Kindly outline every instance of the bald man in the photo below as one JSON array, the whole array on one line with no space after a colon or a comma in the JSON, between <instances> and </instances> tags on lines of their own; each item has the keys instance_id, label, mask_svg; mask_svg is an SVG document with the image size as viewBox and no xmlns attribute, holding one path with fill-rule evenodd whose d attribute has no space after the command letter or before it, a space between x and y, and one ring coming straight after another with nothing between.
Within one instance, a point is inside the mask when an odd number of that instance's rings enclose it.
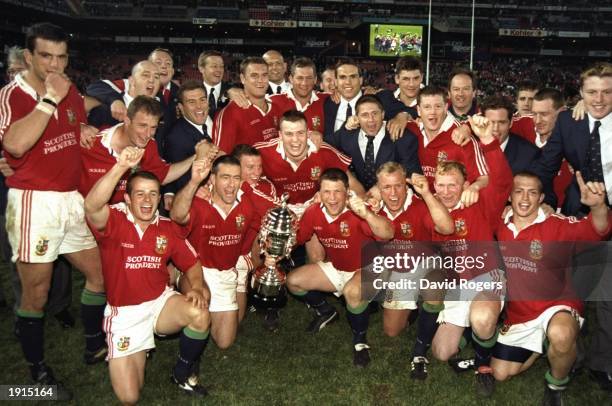
<instances>
[{"instance_id":1,"label":"bald man","mask_svg":"<svg viewBox=\"0 0 612 406\"><path fill-rule=\"evenodd\" d=\"M287 65L281 53L275 50L269 50L262 55L262 56L268 66L269 83L268 94L277 94L286 93L292 86L284 79L287 71Z\"/></svg>"}]
</instances>

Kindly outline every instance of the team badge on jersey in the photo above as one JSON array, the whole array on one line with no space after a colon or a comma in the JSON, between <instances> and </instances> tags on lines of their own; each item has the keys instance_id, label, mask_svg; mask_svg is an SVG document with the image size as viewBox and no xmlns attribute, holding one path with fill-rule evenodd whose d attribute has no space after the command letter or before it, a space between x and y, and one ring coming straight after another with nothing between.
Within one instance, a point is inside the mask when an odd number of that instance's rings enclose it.
<instances>
[{"instance_id":1,"label":"team badge on jersey","mask_svg":"<svg viewBox=\"0 0 612 406\"><path fill-rule=\"evenodd\" d=\"M402 236L406 238L412 238L414 234L411 224L403 222L401 223L400 224L400 228Z\"/></svg>"},{"instance_id":2,"label":"team badge on jersey","mask_svg":"<svg viewBox=\"0 0 612 406\"><path fill-rule=\"evenodd\" d=\"M529 253L532 259L537 260L541 259L543 256L543 246L540 240L532 240L530 244L529 251Z\"/></svg>"},{"instance_id":3,"label":"team badge on jersey","mask_svg":"<svg viewBox=\"0 0 612 406\"><path fill-rule=\"evenodd\" d=\"M437 162L439 163L446 162L448 159L448 154L444 151L439 151L437 155Z\"/></svg>"},{"instance_id":4,"label":"team badge on jersey","mask_svg":"<svg viewBox=\"0 0 612 406\"><path fill-rule=\"evenodd\" d=\"M244 215L240 214L235 218L236 227L239 232L243 231L245 223L245 219Z\"/></svg>"},{"instance_id":5,"label":"team badge on jersey","mask_svg":"<svg viewBox=\"0 0 612 406\"><path fill-rule=\"evenodd\" d=\"M321 174L321 168L317 166L316 166L312 168L311 169L311 180L318 180Z\"/></svg>"},{"instance_id":6,"label":"team badge on jersey","mask_svg":"<svg viewBox=\"0 0 612 406\"><path fill-rule=\"evenodd\" d=\"M126 351L129 347L130 341L130 337L125 336L120 338L117 344L117 347L118 351Z\"/></svg>"},{"instance_id":7,"label":"team badge on jersey","mask_svg":"<svg viewBox=\"0 0 612 406\"><path fill-rule=\"evenodd\" d=\"M158 254L162 255L166 252L168 243L168 238L164 235L158 235L156 238L156 243L155 252Z\"/></svg>"},{"instance_id":8,"label":"team badge on jersey","mask_svg":"<svg viewBox=\"0 0 612 406\"><path fill-rule=\"evenodd\" d=\"M464 218L459 218L455 220L455 233L456 235L462 237L468 234L467 226Z\"/></svg>"},{"instance_id":9,"label":"team badge on jersey","mask_svg":"<svg viewBox=\"0 0 612 406\"><path fill-rule=\"evenodd\" d=\"M35 254L39 256L42 256L46 254L48 250L48 246L49 240L45 237L40 237L37 244L35 248Z\"/></svg>"},{"instance_id":10,"label":"team badge on jersey","mask_svg":"<svg viewBox=\"0 0 612 406\"><path fill-rule=\"evenodd\" d=\"M350 236L350 228L348 223L343 221L340 224L340 233L343 237L347 237Z\"/></svg>"},{"instance_id":11,"label":"team badge on jersey","mask_svg":"<svg viewBox=\"0 0 612 406\"><path fill-rule=\"evenodd\" d=\"M73 126L76 125L76 116L74 112L70 109L67 109L67 116L69 124Z\"/></svg>"},{"instance_id":12,"label":"team badge on jersey","mask_svg":"<svg viewBox=\"0 0 612 406\"><path fill-rule=\"evenodd\" d=\"M311 118L312 123L312 127L314 131L319 131L321 123L321 119L319 116L315 116Z\"/></svg>"}]
</instances>

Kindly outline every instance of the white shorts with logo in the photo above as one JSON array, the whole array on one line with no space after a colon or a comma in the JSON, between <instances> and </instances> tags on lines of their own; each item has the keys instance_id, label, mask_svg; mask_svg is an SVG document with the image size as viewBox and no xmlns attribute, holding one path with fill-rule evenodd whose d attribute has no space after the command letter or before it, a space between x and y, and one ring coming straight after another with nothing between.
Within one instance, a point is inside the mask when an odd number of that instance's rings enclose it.
<instances>
[{"instance_id":1,"label":"white shorts with logo","mask_svg":"<svg viewBox=\"0 0 612 406\"><path fill-rule=\"evenodd\" d=\"M547 309L536 318L526 322L507 326L503 326L499 333L497 341L503 344L510 346L523 348L538 353L543 353L543 344L546 338L546 332L550 321L555 314L561 311L569 312L579 324L581 328L584 320L579 314L576 309L566 305L556 305Z\"/></svg>"},{"instance_id":2,"label":"white shorts with logo","mask_svg":"<svg viewBox=\"0 0 612 406\"><path fill-rule=\"evenodd\" d=\"M336 290L334 293L335 296L340 297L346 284L352 279L356 272L350 272L338 270L335 268L331 262L320 261L316 263L321 269L329 280L334 286Z\"/></svg>"},{"instance_id":3,"label":"white shorts with logo","mask_svg":"<svg viewBox=\"0 0 612 406\"><path fill-rule=\"evenodd\" d=\"M209 306L209 312L234 311L238 310L238 305L236 296L238 285L238 271L234 268L223 271L217 269L202 267L204 279L208 285L211 294L211 298Z\"/></svg>"},{"instance_id":4,"label":"white shorts with logo","mask_svg":"<svg viewBox=\"0 0 612 406\"><path fill-rule=\"evenodd\" d=\"M424 278L428 273L428 269L420 266L412 272L398 272L394 270L388 270L386 281L396 283L400 282L406 283L409 281L413 283L415 289L406 287L399 289L393 289L387 288L385 294L385 299L382 305L384 309L397 310L412 310L417 309L417 303L420 291L420 280Z\"/></svg>"},{"instance_id":5,"label":"white shorts with logo","mask_svg":"<svg viewBox=\"0 0 612 406\"><path fill-rule=\"evenodd\" d=\"M104 314L103 329L107 335L107 339L108 351L107 360L127 356L138 352L147 350L155 347L154 337L156 324L159 316L168 299L174 295L180 294L167 286L163 293L156 299L136 305L115 307L107 304Z\"/></svg>"},{"instance_id":6,"label":"white shorts with logo","mask_svg":"<svg viewBox=\"0 0 612 406\"><path fill-rule=\"evenodd\" d=\"M64 192L24 190L10 188L8 194L8 198L6 214L6 227L8 236L12 249L12 262L20 261L27 263L46 263L53 262L59 255L76 252L96 247L96 242L85 221L84 206L84 199L78 191Z\"/></svg>"},{"instance_id":7,"label":"white shorts with logo","mask_svg":"<svg viewBox=\"0 0 612 406\"><path fill-rule=\"evenodd\" d=\"M453 299L444 301L444 308L439 314L437 321L439 323L448 323L462 327L470 327L469 319L471 306L475 298L480 292L474 289L458 289L447 292L447 298L450 297ZM502 282L505 289L505 278L502 271L496 269L478 276L468 282L473 283L483 283ZM500 306L500 312L504 308L505 290L497 292Z\"/></svg>"}]
</instances>

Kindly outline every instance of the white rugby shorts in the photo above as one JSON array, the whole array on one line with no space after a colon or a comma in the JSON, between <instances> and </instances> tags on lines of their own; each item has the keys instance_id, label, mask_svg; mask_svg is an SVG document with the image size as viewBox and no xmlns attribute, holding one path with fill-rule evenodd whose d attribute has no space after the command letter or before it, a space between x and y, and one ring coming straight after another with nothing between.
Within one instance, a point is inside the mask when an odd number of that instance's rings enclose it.
<instances>
[{"instance_id":1,"label":"white rugby shorts","mask_svg":"<svg viewBox=\"0 0 612 406\"><path fill-rule=\"evenodd\" d=\"M163 293L156 299L136 305L118 307L107 304L104 314L103 329L105 331L108 348L107 360L127 356L138 352L147 350L155 347L154 337L157 320L166 303L170 297L179 293L167 286Z\"/></svg>"},{"instance_id":2,"label":"white rugby shorts","mask_svg":"<svg viewBox=\"0 0 612 406\"><path fill-rule=\"evenodd\" d=\"M20 261L27 263L49 263L55 261L60 254L66 254L80 251L96 247L96 242L85 221L84 206L84 199L78 191L63 192L26 190L10 188L8 194L8 200L6 214L6 229L12 249L12 262Z\"/></svg>"}]
</instances>

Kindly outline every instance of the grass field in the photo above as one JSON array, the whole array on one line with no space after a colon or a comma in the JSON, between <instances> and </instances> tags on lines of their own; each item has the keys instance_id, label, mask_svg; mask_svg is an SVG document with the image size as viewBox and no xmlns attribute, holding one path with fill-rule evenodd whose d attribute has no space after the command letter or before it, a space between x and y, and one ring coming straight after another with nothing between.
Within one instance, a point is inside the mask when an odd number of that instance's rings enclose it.
<instances>
[{"instance_id":1,"label":"grass field","mask_svg":"<svg viewBox=\"0 0 612 406\"><path fill-rule=\"evenodd\" d=\"M307 335L303 331L310 318L305 306L291 299L288 306L281 314L282 324L280 332L271 333L262 329L260 316L250 313L242 326L236 344L228 350L220 352L211 341L203 357L200 378L211 394L201 402L182 393L169 383L169 372L174 362L178 346L178 340L158 341L155 356L147 366L145 386L141 398L141 405L186 405L193 404L232 405L464 405L482 404L499 405L538 405L541 401L546 360L541 360L524 375L497 386L491 400L483 401L475 398L472 373L457 375L445 364L432 360L429 377L423 384L412 381L408 378L410 349L414 341L414 329L410 328L398 338L389 338L382 334L381 312L372 316L369 337L372 361L366 370L358 370L353 367L350 332L343 311L341 320L329 326L317 335ZM46 358L58 377L75 392L75 405L117 405L110 383L106 365L87 366L81 361L83 344L80 322L74 329L62 330L54 318L48 318L46 328ZM27 368L18 343L12 332L13 318L11 310L1 309L0 314L0 384L29 384ZM607 405L611 401L582 373L570 385L566 397L569 405ZM78 314L77 294L83 284L79 274L75 279L73 313ZM2 266L0 279L3 290L10 297L7 268Z\"/></svg>"},{"instance_id":2,"label":"grass field","mask_svg":"<svg viewBox=\"0 0 612 406\"><path fill-rule=\"evenodd\" d=\"M402 35L408 33L417 35L422 41L423 35L423 26L392 25L388 24L373 24L370 26L369 41L369 56L374 57L394 57L396 58L400 56L414 56L421 57L422 51L420 47L407 50L399 51L399 47L394 50L386 49L384 50L375 48L375 38L378 36L388 36L386 35L394 36L397 34Z\"/></svg>"}]
</instances>

